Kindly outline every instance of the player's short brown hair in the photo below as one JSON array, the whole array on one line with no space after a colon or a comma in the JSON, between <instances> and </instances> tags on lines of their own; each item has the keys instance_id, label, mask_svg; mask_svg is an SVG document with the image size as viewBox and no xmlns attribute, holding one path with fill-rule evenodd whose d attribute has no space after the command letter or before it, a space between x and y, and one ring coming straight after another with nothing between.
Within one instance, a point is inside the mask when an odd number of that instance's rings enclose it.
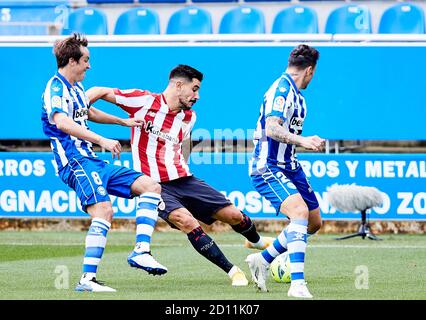
<instances>
[{"instance_id":1,"label":"player's short brown hair","mask_svg":"<svg viewBox=\"0 0 426 320\"><path fill-rule=\"evenodd\" d=\"M301 44L292 50L289 57L288 64L291 67L295 67L299 69L304 69L310 66L315 67L319 58L319 54L318 50L305 44Z\"/></svg>"},{"instance_id":2,"label":"player's short brown hair","mask_svg":"<svg viewBox=\"0 0 426 320\"><path fill-rule=\"evenodd\" d=\"M63 68L69 63L69 59L72 58L78 62L82 55L83 55L81 51L81 46L86 47L88 46L88 41L85 36L78 33L74 33L65 39L57 40L54 45L53 52L55 54L58 68Z\"/></svg>"},{"instance_id":3,"label":"player's short brown hair","mask_svg":"<svg viewBox=\"0 0 426 320\"><path fill-rule=\"evenodd\" d=\"M172 69L169 76L169 80L175 78L183 78L192 81L193 78L197 79L201 82L203 79L203 74L199 71L194 68L187 65L183 65L181 64Z\"/></svg>"}]
</instances>

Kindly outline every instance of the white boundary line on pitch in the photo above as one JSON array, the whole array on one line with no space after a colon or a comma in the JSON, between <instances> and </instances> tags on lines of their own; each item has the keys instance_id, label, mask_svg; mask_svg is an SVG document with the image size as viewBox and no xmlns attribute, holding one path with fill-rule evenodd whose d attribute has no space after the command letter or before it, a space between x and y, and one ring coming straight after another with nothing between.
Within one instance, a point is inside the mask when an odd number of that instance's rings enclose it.
<instances>
[{"instance_id":1,"label":"white boundary line on pitch","mask_svg":"<svg viewBox=\"0 0 426 320\"><path fill-rule=\"evenodd\" d=\"M426 249L426 245L418 245L420 246L412 245L381 245L377 246L361 245L353 245L323 244L308 244L308 248L355 248L378 249ZM16 242L4 243L0 243L0 245L6 245L29 246L37 245L40 246L47 246L51 245L60 246L83 246L85 245L82 243L30 243L26 242L22 243ZM152 244L153 247L180 247L187 246L187 244ZM237 244L223 244L217 243L221 247L243 247L243 245ZM129 244L129 248L133 246L133 244ZM120 246L124 246L126 244L119 244ZM114 244L111 245L114 246Z\"/></svg>"}]
</instances>

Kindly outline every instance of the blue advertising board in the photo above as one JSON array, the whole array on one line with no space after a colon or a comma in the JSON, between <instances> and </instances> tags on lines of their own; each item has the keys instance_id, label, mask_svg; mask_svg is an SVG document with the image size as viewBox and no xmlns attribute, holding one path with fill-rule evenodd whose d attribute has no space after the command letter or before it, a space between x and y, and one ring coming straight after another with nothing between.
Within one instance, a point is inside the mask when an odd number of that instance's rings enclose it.
<instances>
[{"instance_id":1,"label":"blue advertising board","mask_svg":"<svg viewBox=\"0 0 426 320\"><path fill-rule=\"evenodd\" d=\"M334 184L352 184L375 187L383 193L383 206L369 210L369 217L373 220L426 220L426 154L316 154L300 153L299 158L319 200L323 220L360 220L359 212L338 212L330 205L327 195L327 188ZM87 217L86 213L82 212L76 194L56 176L51 152L0 152L0 217L25 217L44 218L53 217L76 218ZM191 153L190 167L196 176L203 179L223 193L239 208L255 219L283 219L286 217L276 215L269 202L263 198L252 188L248 174L248 161L251 154L239 153ZM135 214L135 201L112 197L112 202L116 218L133 218ZM113 163L131 167L131 153L123 153L120 160ZM112 161L110 153L99 153L100 158Z\"/></svg>"},{"instance_id":2,"label":"blue advertising board","mask_svg":"<svg viewBox=\"0 0 426 320\"><path fill-rule=\"evenodd\" d=\"M348 45L336 43L322 43L317 46L321 54L314 78L307 89L303 91L307 102L308 114L304 126L304 135L316 134L329 140L423 140L426 136L426 110L425 106L426 94L423 77L426 72L426 64L413 57L426 57L426 48L425 44L396 43L391 46L378 44ZM170 70L178 64L188 64L195 67L205 74L200 93L201 97L194 107L199 117L194 129L204 132L204 139L223 139L218 131L227 129L247 131L255 128L260 105L264 94L273 81L285 71L288 56L293 46L285 43L277 45L255 44L242 46L238 44L224 46L216 43L199 45L174 45L157 46L153 44L110 44L90 45L90 66L83 84L86 89L95 86L117 87L124 89L139 88L161 93L166 87ZM5 45L0 47L0 90L2 98L2 116L0 120L0 139L45 139L40 122L41 96L49 79L56 71L56 62L52 52L52 43L44 46ZM109 138L129 139L130 133L129 128L91 124L91 129ZM94 105L107 112L126 117L125 113L118 107L102 102Z\"/></svg>"}]
</instances>

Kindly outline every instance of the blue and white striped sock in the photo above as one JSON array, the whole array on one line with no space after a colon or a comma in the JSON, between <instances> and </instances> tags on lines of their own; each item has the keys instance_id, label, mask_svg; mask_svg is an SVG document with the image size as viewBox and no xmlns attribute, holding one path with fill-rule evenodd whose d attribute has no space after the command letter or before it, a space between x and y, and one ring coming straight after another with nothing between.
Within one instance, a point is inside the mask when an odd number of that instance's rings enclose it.
<instances>
[{"instance_id":1,"label":"blue and white striped sock","mask_svg":"<svg viewBox=\"0 0 426 320\"><path fill-rule=\"evenodd\" d=\"M304 219L298 220L292 220L287 228L287 238L288 244L287 244L290 262L290 267L291 279L292 283L300 282L304 282L304 265L305 255L307 243L307 227L308 221Z\"/></svg>"},{"instance_id":2,"label":"blue and white striped sock","mask_svg":"<svg viewBox=\"0 0 426 320\"><path fill-rule=\"evenodd\" d=\"M103 254L106 244L107 238L107 233L111 226L110 222L106 221L105 219L99 218L93 218L89 229L86 237L85 246L85 254L83 264L83 277L90 279L96 276L97 268L99 264Z\"/></svg>"},{"instance_id":3,"label":"blue and white striped sock","mask_svg":"<svg viewBox=\"0 0 426 320\"><path fill-rule=\"evenodd\" d=\"M136 222L136 245L134 251L138 253L143 252L149 252L150 250L151 237L158 218L158 205L161 200L160 194L149 192L141 194L137 199Z\"/></svg>"},{"instance_id":4,"label":"blue and white striped sock","mask_svg":"<svg viewBox=\"0 0 426 320\"><path fill-rule=\"evenodd\" d=\"M273 242L273 243L261 252L261 254L265 261L269 264L279 255L287 251L287 234L286 227L278 236Z\"/></svg>"}]
</instances>

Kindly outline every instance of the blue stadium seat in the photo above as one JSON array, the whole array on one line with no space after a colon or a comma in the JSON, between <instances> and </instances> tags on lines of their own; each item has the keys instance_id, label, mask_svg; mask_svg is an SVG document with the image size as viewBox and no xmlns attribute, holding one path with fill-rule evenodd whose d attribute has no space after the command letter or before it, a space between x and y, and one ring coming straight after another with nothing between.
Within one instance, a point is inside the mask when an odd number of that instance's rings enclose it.
<instances>
[{"instance_id":1,"label":"blue stadium seat","mask_svg":"<svg viewBox=\"0 0 426 320\"><path fill-rule=\"evenodd\" d=\"M415 5L407 3L402 3L393 6L387 9L382 15L380 20L378 32L384 34L388 34L392 33L399 34L425 34L425 21L423 9Z\"/></svg>"},{"instance_id":2,"label":"blue stadium seat","mask_svg":"<svg viewBox=\"0 0 426 320\"><path fill-rule=\"evenodd\" d=\"M255 8L248 6L243 6L232 9L225 13L221 20L219 28L219 33L221 34L258 33L265 33L265 24L264 17L263 13L259 10Z\"/></svg>"},{"instance_id":3,"label":"blue stadium seat","mask_svg":"<svg viewBox=\"0 0 426 320\"><path fill-rule=\"evenodd\" d=\"M244 0L244 2L289 2L292 0ZM317 1L319 0L315 0Z\"/></svg>"},{"instance_id":4,"label":"blue stadium seat","mask_svg":"<svg viewBox=\"0 0 426 320\"><path fill-rule=\"evenodd\" d=\"M158 14L154 11L146 8L139 7L128 10L124 12L119 16L115 25L114 34L118 35L137 34L160 34L160 26Z\"/></svg>"},{"instance_id":5,"label":"blue stadium seat","mask_svg":"<svg viewBox=\"0 0 426 320\"><path fill-rule=\"evenodd\" d=\"M193 3L205 3L222 2L238 2L238 0L192 0Z\"/></svg>"},{"instance_id":6,"label":"blue stadium seat","mask_svg":"<svg viewBox=\"0 0 426 320\"><path fill-rule=\"evenodd\" d=\"M272 33L318 33L318 18L315 10L305 6L296 5L288 8L284 9L277 14L274 20L272 28Z\"/></svg>"},{"instance_id":7,"label":"blue stadium seat","mask_svg":"<svg viewBox=\"0 0 426 320\"><path fill-rule=\"evenodd\" d=\"M166 33L169 34L212 34L212 23L211 16L209 12L203 9L194 6L190 6L181 9L173 13L168 22Z\"/></svg>"},{"instance_id":8,"label":"blue stadium seat","mask_svg":"<svg viewBox=\"0 0 426 320\"><path fill-rule=\"evenodd\" d=\"M185 0L138 0L139 3L151 3L149 4L156 3L184 3L187 1Z\"/></svg>"},{"instance_id":9,"label":"blue stadium seat","mask_svg":"<svg viewBox=\"0 0 426 320\"><path fill-rule=\"evenodd\" d=\"M87 35L107 35L108 33L107 17L103 12L97 9L90 7L85 7L74 10L69 16L68 25L64 25L62 32L63 35L68 35L75 32L83 33Z\"/></svg>"},{"instance_id":10,"label":"blue stadium seat","mask_svg":"<svg viewBox=\"0 0 426 320\"><path fill-rule=\"evenodd\" d=\"M336 34L360 34L371 33L371 17L369 9L365 6L359 5L346 5L341 7L340 7L333 10L328 17L326 22L325 33Z\"/></svg>"},{"instance_id":11,"label":"blue stadium seat","mask_svg":"<svg viewBox=\"0 0 426 320\"><path fill-rule=\"evenodd\" d=\"M134 0L86 0L88 4L96 4L113 3L134 3Z\"/></svg>"},{"instance_id":12,"label":"blue stadium seat","mask_svg":"<svg viewBox=\"0 0 426 320\"><path fill-rule=\"evenodd\" d=\"M49 35L49 27L50 25L53 29L56 22L59 23L67 16L70 6L68 0L32 1L24 0L26 1L0 1L0 20L2 23L0 26L0 35Z\"/></svg>"}]
</instances>

